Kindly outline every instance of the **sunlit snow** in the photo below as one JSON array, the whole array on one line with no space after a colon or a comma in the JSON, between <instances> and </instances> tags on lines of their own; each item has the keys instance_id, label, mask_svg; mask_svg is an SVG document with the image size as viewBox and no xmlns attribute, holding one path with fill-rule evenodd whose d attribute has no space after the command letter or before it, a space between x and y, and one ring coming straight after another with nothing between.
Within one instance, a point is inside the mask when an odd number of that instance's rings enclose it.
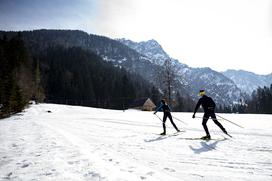
<instances>
[{"instance_id":1,"label":"sunlit snow","mask_svg":"<svg viewBox=\"0 0 272 181\"><path fill-rule=\"evenodd\" d=\"M164 181L227 180L272 180L272 115L226 114L218 114L244 127L244 130L226 121L219 120L233 137L228 139L210 119L208 123L213 140L208 141L198 140L190 140L186 138L198 138L204 135L200 119L191 119L192 113L173 113L173 116L187 123L187 126L175 118L175 122L179 128L187 131L177 134L171 124L167 120L167 136L159 136L162 131L161 121L151 112L145 112L133 110L121 111L49 104L33 105L21 114L0 120L0 180L96 180L122 181L145 180ZM202 116L202 113L197 113L197 116ZM162 112L157 115L162 117Z\"/></svg>"}]
</instances>

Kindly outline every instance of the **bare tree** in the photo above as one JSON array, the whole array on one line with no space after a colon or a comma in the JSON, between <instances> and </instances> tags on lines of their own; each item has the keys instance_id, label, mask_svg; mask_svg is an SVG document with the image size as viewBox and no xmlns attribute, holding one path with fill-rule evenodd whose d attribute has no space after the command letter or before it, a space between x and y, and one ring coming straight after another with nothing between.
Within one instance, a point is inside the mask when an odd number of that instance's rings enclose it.
<instances>
[{"instance_id":1,"label":"bare tree","mask_svg":"<svg viewBox=\"0 0 272 181\"><path fill-rule=\"evenodd\" d=\"M172 89L174 85L175 71L175 69L172 63L172 61L169 57L169 59L166 59L163 65L163 71L162 75L163 77L162 81L163 89L164 96L166 97L169 104L170 105L172 105Z\"/></svg>"}]
</instances>

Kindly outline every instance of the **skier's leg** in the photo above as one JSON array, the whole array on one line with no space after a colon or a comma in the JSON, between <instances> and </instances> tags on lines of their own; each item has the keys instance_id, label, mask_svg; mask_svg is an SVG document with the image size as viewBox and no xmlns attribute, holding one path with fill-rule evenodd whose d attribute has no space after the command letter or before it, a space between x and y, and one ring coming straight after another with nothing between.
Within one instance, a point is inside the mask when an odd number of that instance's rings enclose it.
<instances>
[{"instance_id":1,"label":"skier's leg","mask_svg":"<svg viewBox=\"0 0 272 181\"><path fill-rule=\"evenodd\" d=\"M170 120L170 121L175 129L176 129L177 132L179 132L179 130L173 121L171 114L170 112L168 115L168 116Z\"/></svg>"},{"instance_id":2,"label":"skier's leg","mask_svg":"<svg viewBox=\"0 0 272 181\"><path fill-rule=\"evenodd\" d=\"M204 129L206 133L206 136L210 136L207 125L206 125L210 115L205 113L203 117L203 119L202 124Z\"/></svg>"},{"instance_id":3,"label":"skier's leg","mask_svg":"<svg viewBox=\"0 0 272 181\"><path fill-rule=\"evenodd\" d=\"M165 123L167 118L167 116L164 112L163 121L163 130L164 130L163 132L165 135L166 131L166 127Z\"/></svg>"},{"instance_id":4,"label":"skier's leg","mask_svg":"<svg viewBox=\"0 0 272 181\"><path fill-rule=\"evenodd\" d=\"M212 114L211 112L211 117L216 125L226 134L227 134L227 132L220 122L219 123L214 112Z\"/></svg>"}]
</instances>

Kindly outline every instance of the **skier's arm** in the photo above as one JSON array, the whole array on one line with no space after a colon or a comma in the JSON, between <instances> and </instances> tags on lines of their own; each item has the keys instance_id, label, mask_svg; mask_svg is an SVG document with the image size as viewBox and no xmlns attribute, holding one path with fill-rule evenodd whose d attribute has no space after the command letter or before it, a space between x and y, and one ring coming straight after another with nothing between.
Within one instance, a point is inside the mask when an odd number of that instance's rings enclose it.
<instances>
[{"instance_id":1,"label":"skier's arm","mask_svg":"<svg viewBox=\"0 0 272 181\"><path fill-rule=\"evenodd\" d=\"M202 102L202 98L201 100L200 98L196 105L194 112L194 115L196 113L200 106Z\"/></svg>"},{"instance_id":2,"label":"skier's arm","mask_svg":"<svg viewBox=\"0 0 272 181\"><path fill-rule=\"evenodd\" d=\"M160 106L155 110L154 114L156 114L160 109L161 111L161 109L163 105L161 103Z\"/></svg>"},{"instance_id":3,"label":"skier's arm","mask_svg":"<svg viewBox=\"0 0 272 181\"><path fill-rule=\"evenodd\" d=\"M172 112L172 110L170 106L168 105L170 112Z\"/></svg>"},{"instance_id":4,"label":"skier's arm","mask_svg":"<svg viewBox=\"0 0 272 181\"><path fill-rule=\"evenodd\" d=\"M193 118L195 117L195 113L196 113L201 104L201 100L203 99L199 99L198 103L197 103L194 111Z\"/></svg>"}]
</instances>

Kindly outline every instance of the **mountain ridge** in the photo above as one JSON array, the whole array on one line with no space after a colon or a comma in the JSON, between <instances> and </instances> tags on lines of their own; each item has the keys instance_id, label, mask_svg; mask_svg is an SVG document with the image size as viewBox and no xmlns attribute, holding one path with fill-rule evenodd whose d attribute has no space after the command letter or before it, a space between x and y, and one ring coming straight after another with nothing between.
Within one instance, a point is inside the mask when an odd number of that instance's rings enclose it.
<instances>
[{"instance_id":1,"label":"mountain ridge","mask_svg":"<svg viewBox=\"0 0 272 181\"><path fill-rule=\"evenodd\" d=\"M165 60L171 59L173 66L177 71L176 76L179 82L187 89L189 94L195 99L197 99L197 94L200 89L206 89L207 93L212 96L215 100L221 104L225 103L229 104L242 98L243 94L239 89L232 80L225 76L219 72L215 71L208 67L204 68L192 68L178 60L170 57L162 48L162 46L156 46L156 48L162 50L154 50L152 46L148 45L150 41L134 42L130 40L122 39L117 40L121 42L140 53L151 58L155 56L151 62L156 64L162 66ZM155 57L161 57L160 61ZM150 50L149 47L152 47Z\"/></svg>"},{"instance_id":2,"label":"mountain ridge","mask_svg":"<svg viewBox=\"0 0 272 181\"><path fill-rule=\"evenodd\" d=\"M60 45L67 48L70 47L80 47L86 50L91 51L102 57L104 61L110 61L117 67L123 67L129 72L133 72L138 74L148 81L154 83L159 89L161 85L158 79L158 75L162 70L163 63L167 60L171 60L173 66L176 70L175 85L173 90L175 93L180 92L185 97L189 96L196 100L199 89L206 89L208 94L212 96L218 104L223 104L228 105L244 97L243 93L233 80L222 73L211 69L212 68L193 68L185 64L181 63L181 61L170 57L163 49L161 45L154 39L146 41L134 42L130 40L122 39L115 40L104 36L94 35L78 30L36 30L32 31L24 31L20 32L24 40L26 41L29 48L36 51L44 51L44 49L51 46ZM5 34L6 32L0 30L0 34ZM19 32L9 32L11 35Z\"/></svg>"},{"instance_id":3,"label":"mountain ridge","mask_svg":"<svg viewBox=\"0 0 272 181\"><path fill-rule=\"evenodd\" d=\"M257 74L249 71L229 69L221 73L223 74L235 82L235 83L241 90L249 95L251 95L251 93L259 87L270 86L271 83L272 85L272 72L271 74L263 75Z\"/></svg>"}]
</instances>

